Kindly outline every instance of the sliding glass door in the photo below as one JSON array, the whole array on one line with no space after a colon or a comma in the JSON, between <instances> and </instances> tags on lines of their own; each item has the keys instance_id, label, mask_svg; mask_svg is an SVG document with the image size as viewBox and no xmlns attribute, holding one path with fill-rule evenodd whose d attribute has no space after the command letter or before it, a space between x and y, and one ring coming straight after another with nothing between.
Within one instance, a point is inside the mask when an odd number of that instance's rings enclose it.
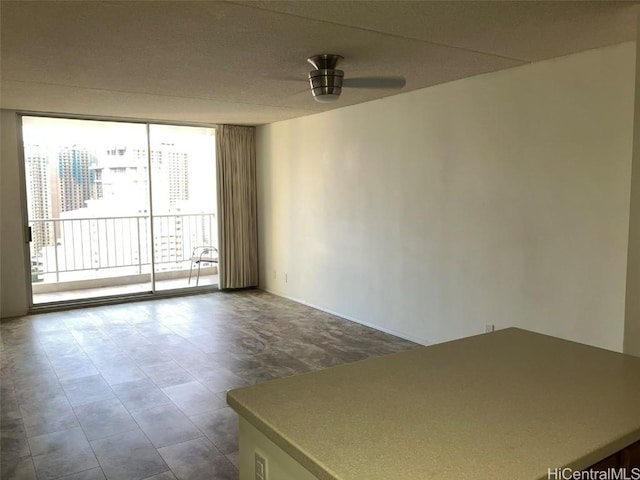
<instances>
[{"instance_id":1,"label":"sliding glass door","mask_svg":"<svg viewBox=\"0 0 640 480\"><path fill-rule=\"evenodd\" d=\"M59 301L78 301L83 299L119 295L133 295L178 288L195 288L196 281L188 282L193 249L201 245L216 246L215 191L215 136L212 128L166 126L149 124L23 116L22 124L28 220L31 238L29 246L33 305ZM197 285L217 284L217 271L214 263L203 263Z\"/></svg>"},{"instance_id":2,"label":"sliding glass door","mask_svg":"<svg viewBox=\"0 0 640 480\"><path fill-rule=\"evenodd\" d=\"M216 258L217 246L215 144L214 129L164 125L150 125L152 205L153 211L154 273L156 289L160 290L217 284L217 262L191 262L194 257L205 259ZM185 280L185 274L188 269L191 275Z\"/></svg>"}]
</instances>

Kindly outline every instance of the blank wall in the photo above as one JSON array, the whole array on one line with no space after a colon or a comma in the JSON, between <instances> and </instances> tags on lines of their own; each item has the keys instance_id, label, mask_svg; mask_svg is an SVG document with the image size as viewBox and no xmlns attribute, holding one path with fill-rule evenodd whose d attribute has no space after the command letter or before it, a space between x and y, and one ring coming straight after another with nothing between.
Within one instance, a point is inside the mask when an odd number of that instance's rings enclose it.
<instances>
[{"instance_id":1,"label":"blank wall","mask_svg":"<svg viewBox=\"0 0 640 480\"><path fill-rule=\"evenodd\" d=\"M257 128L261 287L265 289L423 343L433 343L483 332L486 324L521 327L620 351L623 343L635 76L635 43L632 42L466 79L343 109Z\"/></svg>"}]
</instances>

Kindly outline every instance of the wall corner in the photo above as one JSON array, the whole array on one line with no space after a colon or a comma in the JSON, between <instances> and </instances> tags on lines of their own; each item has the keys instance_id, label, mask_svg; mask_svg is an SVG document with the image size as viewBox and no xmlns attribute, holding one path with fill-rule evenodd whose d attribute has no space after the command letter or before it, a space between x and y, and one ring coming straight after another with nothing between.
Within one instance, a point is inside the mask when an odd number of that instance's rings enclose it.
<instances>
[{"instance_id":1,"label":"wall corner","mask_svg":"<svg viewBox=\"0 0 640 480\"><path fill-rule=\"evenodd\" d=\"M623 352L630 354L640 356L640 47L640 12L639 10L636 32L636 62L635 95L631 184L627 265L626 294L625 299L625 316Z\"/></svg>"}]
</instances>

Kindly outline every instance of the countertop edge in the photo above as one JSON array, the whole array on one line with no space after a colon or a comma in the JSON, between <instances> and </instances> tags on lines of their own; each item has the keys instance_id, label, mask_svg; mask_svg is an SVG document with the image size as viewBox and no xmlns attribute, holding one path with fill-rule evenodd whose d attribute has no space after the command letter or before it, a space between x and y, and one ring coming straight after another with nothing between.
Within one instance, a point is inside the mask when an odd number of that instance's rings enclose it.
<instances>
[{"instance_id":1,"label":"countertop edge","mask_svg":"<svg viewBox=\"0 0 640 480\"><path fill-rule=\"evenodd\" d=\"M238 414L310 472L320 480L341 480L336 476L332 474L309 455L296 446L283 435L273 428L264 420L252 413L232 396L233 390L229 390L226 397L228 403ZM568 464L553 466L561 469L569 468L575 471L582 471L640 440L640 429L636 429L613 442L589 453ZM536 480L544 480L548 478L548 474L544 473Z\"/></svg>"},{"instance_id":2,"label":"countertop edge","mask_svg":"<svg viewBox=\"0 0 640 480\"><path fill-rule=\"evenodd\" d=\"M227 391L226 401L239 415L308 471L320 480L343 480L336 472L332 472L325 463L316 458L294 441L295 431L289 431L290 437L266 419L259 416L261 402L256 402L252 395L246 395L244 391L254 387L243 387ZM604 425L596 431L587 429L577 430L574 435L584 436L577 431L594 436L594 441L580 451L574 451L569 455L557 458L563 465L548 465L548 468L569 469L576 471L583 471L640 440L640 425L637 421L637 412L634 408L626 422L618 422L615 430L608 429ZM615 367L625 366L625 373L630 368L627 361L622 362L618 356L624 356L624 354L549 336L512 327L503 330L501 334L525 333L534 337L551 339L558 343L575 344L575 357L582 358L586 348L607 352L610 357L603 357ZM421 347L410 350L442 349L445 345L471 340L466 338L433 346ZM538 478L542 480L548 476L546 471L536 472L537 467L528 472L530 479ZM638 379L638 363L633 363L635 373L625 380ZM385 358L408 355L408 351L384 356ZM366 359L352 364L368 363L380 359ZM554 347L552 351L560 350L557 345L549 344ZM257 389L255 394L262 393L264 389ZM334 368L346 368L344 364ZM317 371L308 375L318 375ZM569 357L560 355L559 359ZM484 337L482 334L472 337ZM596 352L598 356L605 354ZM630 406L625 403L628 411ZM504 352L509 353L508 349Z\"/></svg>"},{"instance_id":3,"label":"countertop edge","mask_svg":"<svg viewBox=\"0 0 640 480\"><path fill-rule=\"evenodd\" d=\"M243 418L306 469L320 480L341 480L325 467L320 464L309 455L303 452L300 448L296 446L282 434L272 427L264 420L253 413L233 397L234 389L227 391L226 398L227 404L232 408Z\"/></svg>"},{"instance_id":4,"label":"countertop edge","mask_svg":"<svg viewBox=\"0 0 640 480\"><path fill-rule=\"evenodd\" d=\"M585 455L566 465L560 466L558 468L570 468L574 470L584 470L614 454L622 450L639 441L640 441L640 429L637 429L630 432L610 443L590 452Z\"/></svg>"}]
</instances>

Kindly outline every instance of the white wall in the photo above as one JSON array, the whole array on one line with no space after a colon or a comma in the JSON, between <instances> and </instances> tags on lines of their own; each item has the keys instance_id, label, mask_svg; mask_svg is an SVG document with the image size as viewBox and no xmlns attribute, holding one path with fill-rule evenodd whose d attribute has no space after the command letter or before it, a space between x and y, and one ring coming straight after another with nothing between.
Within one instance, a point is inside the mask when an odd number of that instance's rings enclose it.
<instances>
[{"instance_id":1,"label":"white wall","mask_svg":"<svg viewBox=\"0 0 640 480\"><path fill-rule=\"evenodd\" d=\"M489 322L499 327L516 326L621 351L624 327L625 281L629 210L635 63L635 42L610 47L466 79L326 113L259 127L257 133L261 288L424 343L438 342L482 332Z\"/></svg>"},{"instance_id":2,"label":"white wall","mask_svg":"<svg viewBox=\"0 0 640 480\"><path fill-rule=\"evenodd\" d=\"M632 179L632 192L630 205L629 238L627 268L627 287L625 319L624 352L640 356L640 47L636 52L636 77L634 133ZM638 16L637 40L636 45L640 45L640 12Z\"/></svg>"},{"instance_id":3,"label":"white wall","mask_svg":"<svg viewBox=\"0 0 640 480\"><path fill-rule=\"evenodd\" d=\"M17 125L17 119L14 111L2 110L0 120L0 138L1 142L0 159L0 317L7 317L21 315L27 313L27 296L25 278L26 273L24 251L24 232L22 212L20 164L18 158Z\"/></svg>"}]
</instances>

